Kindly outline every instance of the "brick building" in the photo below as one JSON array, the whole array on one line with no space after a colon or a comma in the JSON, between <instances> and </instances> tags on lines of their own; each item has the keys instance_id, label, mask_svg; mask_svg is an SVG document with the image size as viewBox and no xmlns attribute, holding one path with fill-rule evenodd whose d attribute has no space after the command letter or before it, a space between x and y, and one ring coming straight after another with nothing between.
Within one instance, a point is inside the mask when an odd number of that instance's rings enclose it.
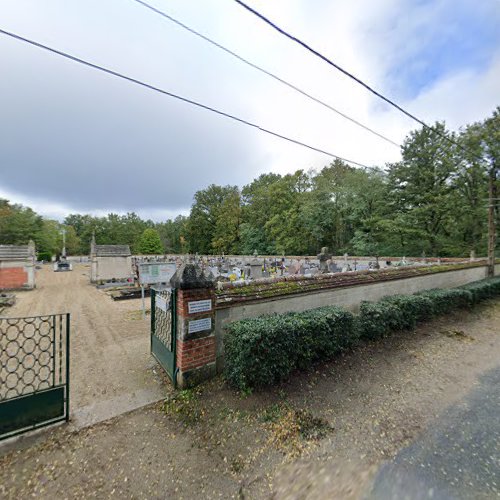
<instances>
[{"instance_id":1,"label":"brick building","mask_svg":"<svg viewBox=\"0 0 500 500\"><path fill-rule=\"evenodd\" d=\"M35 245L31 240L28 245L19 246L15 245L0 245L0 290L17 289L33 289L35 286Z\"/></svg>"}]
</instances>

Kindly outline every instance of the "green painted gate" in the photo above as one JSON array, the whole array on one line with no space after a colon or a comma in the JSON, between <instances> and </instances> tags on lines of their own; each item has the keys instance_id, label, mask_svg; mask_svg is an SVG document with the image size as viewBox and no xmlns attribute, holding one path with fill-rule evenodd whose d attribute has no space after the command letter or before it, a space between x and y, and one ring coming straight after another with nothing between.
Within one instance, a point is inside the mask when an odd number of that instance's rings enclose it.
<instances>
[{"instance_id":1,"label":"green painted gate","mask_svg":"<svg viewBox=\"0 0 500 500\"><path fill-rule=\"evenodd\" d=\"M4 439L51 424L69 419L69 380L70 314L58 314L54 315L14 318L0 318L0 439Z\"/></svg>"},{"instance_id":2,"label":"green painted gate","mask_svg":"<svg viewBox=\"0 0 500 500\"><path fill-rule=\"evenodd\" d=\"M163 290L151 288L151 352L156 359L165 371L176 387L176 305L177 289Z\"/></svg>"}]
</instances>

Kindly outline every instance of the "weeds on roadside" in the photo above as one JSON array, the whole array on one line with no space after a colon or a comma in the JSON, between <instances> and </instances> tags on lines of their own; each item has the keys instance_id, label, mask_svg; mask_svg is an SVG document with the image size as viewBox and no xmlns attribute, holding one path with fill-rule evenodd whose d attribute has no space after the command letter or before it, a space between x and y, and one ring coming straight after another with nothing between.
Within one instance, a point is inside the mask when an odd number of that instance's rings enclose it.
<instances>
[{"instance_id":1,"label":"weeds on roadside","mask_svg":"<svg viewBox=\"0 0 500 500\"><path fill-rule=\"evenodd\" d=\"M260 421L264 423L268 428L270 432L269 443L287 455L293 457L300 455L308 446L313 441L317 441L323 438L334 429L323 419L314 416L310 411L302 409L294 409L286 402L274 404L263 410L259 417Z\"/></svg>"},{"instance_id":2,"label":"weeds on roadside","mask_svg":"<svg viewBox=\"0 0 500 500\"><path fill-rule=\"evenodd\" d=\"M177 392L166 400L163 405L163 411L168 415L173 415L179 418L182 423L189 425L195 424L204 415L205 411L200 405L198 400L199 390L193 389L186 389Z\"/></svg>"}]
</instances>

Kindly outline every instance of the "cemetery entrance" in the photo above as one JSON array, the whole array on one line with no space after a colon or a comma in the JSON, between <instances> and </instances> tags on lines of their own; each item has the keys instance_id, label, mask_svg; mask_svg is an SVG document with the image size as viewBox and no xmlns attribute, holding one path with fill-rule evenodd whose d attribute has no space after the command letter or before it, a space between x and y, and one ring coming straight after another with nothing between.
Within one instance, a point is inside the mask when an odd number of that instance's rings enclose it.
<instances>
[{"instance_id":1,"label":"cemetery entrance","mask_svg":"<svg viewBox=\"0 0 500 500\"><path fill-rule=\"evenodd\" d=\"M170 378L175 388L176 382L176 305L177 289L159 289L151 288L151 352Z\"/></svg>"},{"instance_id":2,"label":"cemetery entrance","mask_svg":"<svg viewBox=\"0 0 500 500\"><path fill-rule=\"evenodd\" d=\"M69 419L69 368L70 314L58 314L54 315L13 318L0 318L0 440L51 424Z\"/></svg>"}]
</instances>

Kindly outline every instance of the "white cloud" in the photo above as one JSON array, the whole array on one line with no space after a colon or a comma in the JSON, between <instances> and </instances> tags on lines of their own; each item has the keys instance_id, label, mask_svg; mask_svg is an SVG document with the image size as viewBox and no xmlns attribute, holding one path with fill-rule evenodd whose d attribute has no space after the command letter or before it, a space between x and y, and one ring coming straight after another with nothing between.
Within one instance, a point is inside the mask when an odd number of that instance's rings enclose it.
<instances>
[{"instance_id":1,"label":"white cloud","mask_svg":"<svg viewBox=\"0 0 500 500\"><path fill-rule=\"evenodd\" d=\"M9 71L0 86L8 98L2 105L4 129L0 135L0 150L10 151L0 176L3 188L12 200L27 204L44 214L59 218L71 211L113 212L135 211L144 216L158 219L187 211L195 191L211 183L243 185L265 171L286 172L328 164L329 158L169 99L78 67L0 37L0 53ZM362 163L382 165L400 158L398 149L224 54L133 2L92 0L75 4L57 0L46 2L9 0L0 6L1 26L235 114L280 133ZM498 103L499 53L482 69L465 64L450 73L442 74L404 99L398 94L404 79L398 80L394 68L419 63L415 55L430 45L438 30L457 30L456 24L442 24L447 13L455 4L449 0L418 2L407 0L350 1L254 0L251 4L346 68L429 122L444 119L453 128L486 117ZM154 4L225 45L399 143L417 125L332 68L285 39L232 2L213 0L170 1L155 0ZM483 16L493 15L491 8L481 4L476 10ZM65 174L68 180L61 189L56 184ZM96 175L103 181L96 185Z\"/></svg>"},{"instance_id":2,"label":"white cloud","mask_svg":"<svg viewBox=\"0 0 500 500\"><path fill-rule=\"evenodd\" d=\"M434 120L445 119L449 127L456 129L466 124L482 120L492 113L494 106L500 104L499 96L500 80L500 50L493 58L488 68L481 72L466 68L439 81L424 93L418 96L411 104L423 114Z\"/></svg>"}]
</instances>

